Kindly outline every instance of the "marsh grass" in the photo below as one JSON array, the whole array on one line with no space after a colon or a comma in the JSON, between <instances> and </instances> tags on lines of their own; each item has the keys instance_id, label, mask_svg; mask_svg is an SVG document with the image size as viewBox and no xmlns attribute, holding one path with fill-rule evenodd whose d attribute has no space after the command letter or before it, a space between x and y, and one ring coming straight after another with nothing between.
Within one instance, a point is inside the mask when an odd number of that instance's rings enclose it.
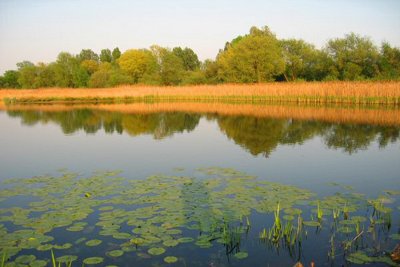
<instances>
[{"instance_id":1,"label":"marsh grass","mask_svg":"<svg viewBox=\"0 0 400 267\"><path fill-rule=\"evenodd\" d=\"M295 82L293 83L236 84L210 85L166 87L155 87L138 85L99 89L82 89L60 88L25 90L0 90L0 98L5 100L8 104L19 103L83 102L94 102L99 103L110 102L114 103L127 102L185 101L211 101L222 102L226 101L246 103L274 102L321 103L379 104L390 105L400 105L400 82Z\"/></svg>"}]
</instances>

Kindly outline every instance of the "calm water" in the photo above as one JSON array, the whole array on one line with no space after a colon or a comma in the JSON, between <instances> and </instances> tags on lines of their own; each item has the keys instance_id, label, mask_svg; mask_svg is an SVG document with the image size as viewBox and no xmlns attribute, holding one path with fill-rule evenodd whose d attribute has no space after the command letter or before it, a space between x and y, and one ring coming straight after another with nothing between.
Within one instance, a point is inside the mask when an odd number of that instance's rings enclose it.
<instances>
[{"instance_id":1,"label":"calm water","mask_svg":"<svg viewBox=\"0 0 400 267\"><path fill-rule=\"evenodd\" d=\"M37 183L24 184L22 180L9 184L1 184L0 204L2 225L0 232L4 239L11 238L15 243L6 245L0 241L2 249L18 248L21 241L9 234L22 229L38 229L20 222L24 218L40 218L44 213L63 207L65 214L81 207L70 203L72 198L83 200L91 199L82 217L44 232L55 239L20 247L10 261L21 255L35 255L37 259L50 260L50 250L37 250L38 245L72 243L67 249L52 248L57 257L67 255L79 256L72 266L81 266L83 258L102 257L103 261L98 266L112 265L125 266L154 266L169 265L163 261L166 256L175 256L177 261L172 266L290 266L299 261L306 265L313 261L319 266L336 266L367 263L385 266L390 264L388 255L399 241L400 225L400 139L400 126L341 123L301 120L173 112L169 113L131 114L85 109L77 109L66 111L0 111L0 180L48 175L58 177L64 175L73 177L72 172L80 174L78 180L86 179L93 182L77 186L77 182L53 184L49 178ZM304 226L294 243L282 238L277 241L262 235L263 230L274 229L274 212L278 207L283 227L289 221L298 231L299 215L290 211L294 208L302 210L301 220L316 223ZM120 217L117 229L128 236L99 235L104 225L96 225L103 216ZM57 201L29 190L46 184L60 194ZM111 187L104 173L94 178L94 172L121 170L120 174L108 174L124 178ZM131 239L149 237L140 231L146 227L153 229L152 235L160 239L150 243ZM42 197L44 209L31 210L24 215L14 207L21 207L27 210ZM146 215L126 212L156 204L157 209ZM56 191L63 186L76 189L80 196L68 196L68 203L64 191ZM81 231L65 231L77 221L86 223ZM102 244L92 247L86 246L85 242L92 239L102 240ZM155 247L167 250L160 255L153 255L148 250ZM193 238L193 242L166 242L183 237ZM121 257L114 257L107 254L112 250L125 251ZM23 190L6 191L13 188L26 187L27 193ZM117 195L124 189L133 191L128 194ZM174 203L179 200L186 204L179 208ZM322 219L318 217L319 205L323 211ZM155 174L160 175L152 180L143 180ZM118 212L113 214L107 209L108 205ZM360 216L359 223L348 220ZM333 212L338 212L338 219L334 220ZM140 223L129 221L140 217ZM81 243L76 241L80 238L87 238ZM334 206L342 200L343 206ZM332 201L335 196L342 199ZM285 214L293 217L284 219ZM167 230L178 229L177 233ZM151 198L158 195L164 198ZM72 210L65 209L69 204Z\"/></svg>"}]
</instances>

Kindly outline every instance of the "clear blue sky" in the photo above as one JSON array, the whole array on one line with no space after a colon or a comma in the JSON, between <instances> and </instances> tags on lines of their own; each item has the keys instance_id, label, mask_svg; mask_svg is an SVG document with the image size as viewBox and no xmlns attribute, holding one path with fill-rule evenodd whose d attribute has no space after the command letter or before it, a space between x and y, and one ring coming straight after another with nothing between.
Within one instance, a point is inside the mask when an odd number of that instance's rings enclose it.
<instances>
[{"instance_id":1,"label":"clear blue sky","mask_svg":"<svg viewBox=\"0 0 400 267\"><path fill-rule=\"evenodd\" d=\"M201 0L197 1L181 0L113 0L0 0L0 74L7 69L15 69L15 64L23 60L29 60L35 63L54 61L61 50L76 54L83 48L90 48L97 52L104 48L113 48L117 46L123 51L130 48L144 48L154 44L170 47L179 46L189 46L199 55L200 59L213 58L226 42L241 34L245 34L251 26L260 26L267 25L280 38L301 38L320 47L329 39L335 37L342 37L345 33L354 32L371 37L376 44L387 41L396 46L400 46L400 0L282 0L278 1L258 0L253 1L219 0Z\"/></svg>"}]
</instances>

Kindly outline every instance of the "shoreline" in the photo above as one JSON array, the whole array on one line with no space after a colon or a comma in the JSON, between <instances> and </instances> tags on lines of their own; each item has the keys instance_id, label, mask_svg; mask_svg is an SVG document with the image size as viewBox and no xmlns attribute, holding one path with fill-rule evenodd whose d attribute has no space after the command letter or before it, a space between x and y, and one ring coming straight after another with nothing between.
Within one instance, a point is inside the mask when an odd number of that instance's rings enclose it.
<instances>
[{"instance_id":1,"label":"shoreline","mask_svg":"<svg viewBox=\"0 0 400 267\"><path fill-rule=\"evenodd\" d=\"M237 84L231 84L164 87L139 85L97 89L91 88L53 88L31 89L0 89L0 99L7 105L13 104L61 103L129 103L142 102L146 103L161 102L205 102L260 103L294 103L317 104L349 104L372 105L387 105L400 106L400 82L294 82L292 83Z\"/></svg>"}]
</instances>

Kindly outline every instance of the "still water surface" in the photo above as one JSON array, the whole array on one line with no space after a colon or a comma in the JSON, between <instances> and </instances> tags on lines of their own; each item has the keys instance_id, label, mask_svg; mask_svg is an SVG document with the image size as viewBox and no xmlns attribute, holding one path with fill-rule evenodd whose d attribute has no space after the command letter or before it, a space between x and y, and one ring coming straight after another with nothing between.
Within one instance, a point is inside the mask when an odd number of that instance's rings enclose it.
<instances>
[{"instance_id":1,"label":"still water surface","mask_svg":"<svg viewBox=\"0 0 400 267\"><path fill-rule=\"evenodd\" d=\"M51 202L48 197L28 190L33 187L48 184L49 188L62 187L75 188L81 194L75 197L79 202L88 198L93 200L86 208L83 217L72 220L70 224L49 229L44 233L55 238L49 244L74 244L70 249L54 249L56 256L69 255L79 256L72 266L80 266L83 259L96 256L103 258L102 266L114 264L120 266L150 266L169 265L164 262L166 256L176 257L177 262L170 264L178 266L289 266L299 261L307 265L313 261L319 266L362 264L389 265L389 253L399 241L400 223L399 211L400 169L400 125L391 124L385 125L283 118L177 112L133 113L114 112L87 108L72 109L59 111L25 110L0 111L0 181L16 177L25 178L44 175L56 176L65 175L73 179L73 172L96 185L73 182L53 184L47 179L40 185L16 182L15 187L26 186L27 194L20 191L4 194L10 185L1 184L0 206L3 229L0 234L5 237L14 231L32 227L6 217L16 213L15 207L19 206L29 210L30 201L38 201L37 196L42 197L44 207ZM292 243L280 235L279 240L264 236L262 231L276 230L276 210L283 226L292 225L295 233L302 224L301 232ZM120 216L118 231L131 235L121 239L108 235L100 235L102 216ZM50 260L50 251L37 251L33 245L20 248L11 261L22 255L35 255L36 259ZM111 173L110 177L124 177L124 181L115 181L114 188L109 188L104 173L95 178L93 172L121 170L121 174ZM149 243L132 239L149 237L137 228L158 227L150 232L160 240ZM153 205L159 207L146 216L125 213L144 206ZM82 231L65 231L68 227L78 221L87 223ZM30 210L26 218L39 217L49 210ZM193 238L193 242L175 244L166 240L178 240L183 237ZM114 199L123 185L133 192ZM94 247L86 246L85 241L98 238L102 243ZM61 196L57 207L75 206ZM166 251L159 255L151 255L150 248L161 248ZM121 257L115 257L108 255L111 250L125 251ZM105 205L119 210L120 214L107 214L109 208L101 209ZM143 198L157 195L166 197L140 202ZM182 201L187 205L171 208L176 201ZM360 222L345 222L356 216L361 217ZM96 195L96 186L106 188ZM152 180L143 180L155 174L160 175ZM126 223L135 216L141 221ZM164 183L174 185L168 190L163 187ZM301 210L301 215L290 211L294 208ZM304 226L300 220L316 223ZM320 219L316 208L324 211ZM340 200L328 200L335 196L341 196ZM18 240L10 246L18 248ZM333 217L335 212L339 214L336 222ZM81 242L75 243L80 238L87 238ZM344 201L340 207L334 203ZM4 251L7 245L0 243ZM149 184L152 189L143 189ZM167 233L171 229L180 231ZM293 217L284 219L285 214Z\"/></svg>"}]
</instances>

